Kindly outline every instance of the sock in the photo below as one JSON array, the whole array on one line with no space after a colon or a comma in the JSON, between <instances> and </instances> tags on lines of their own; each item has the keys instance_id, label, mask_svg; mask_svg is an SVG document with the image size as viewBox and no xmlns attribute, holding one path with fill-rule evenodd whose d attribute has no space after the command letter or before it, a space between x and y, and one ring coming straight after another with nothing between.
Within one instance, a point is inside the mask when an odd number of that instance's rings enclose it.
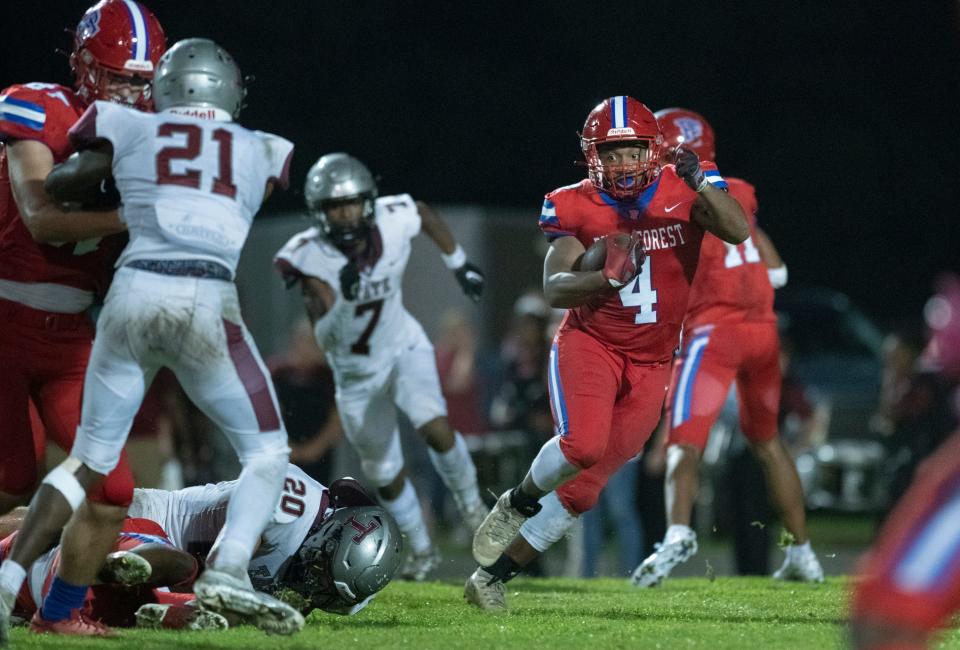
<instances>
[{"instance_id":1,"label":"sock","mask_svg":"<svg viewBox=\"0 0 960 650\"><path fill-rule=\"evenodd\" d=\"M71 611L82 607L88 590L88 586L76 586L64 581L56 575L42 606L41 615L44 620L52 622L70 619Z\"/></svg>"},{"instance_id":2,"label":"sock","mask_svg":"<svg viewBox=\"0 0 960 650\"><path fill-rule=\"evenodd\" d=\"M564 536L577 521L577 517L571 514L563 505L555 492L551 492L540 499L539 504L542 508L540 511L523 523L520 529L520 533L527 542L536 550L543 553Z\"/></svg>"},{"instance_id":3,"label":"sock","mask_svg":"<svg viewBox=\"0 0 960 650\"><path fill-rule=\"evenodd\" d=\"M13 597L8 604L12 606L22 586L26 576L26 571L20 564L9 559L4 561L0 567L0 593L5 598Z\"/></svg>"},{"instance_id":4,"label":"sock","mask_svg":"<svg viewBox=\"0 0 960 650\"><path fill-rule=\"evenodd\" d=\"M276 454L251 459L246 462L228 502L226 520L218 540L210 554L212 568L233 574L244 575L255 548L260 540L263 531L273 515L282 491L287 463L287 454Z\"/></svg>"},{"instance_id":5,"label":"sock","mask_svg":"<svg viewBox=\"0 0 960 650\"><path fill-rule=\"evenodd\" d=\"M487 567L481 567L493 576L493 580L488 583L499 582L505 583L517 576L522 571L522 567L515 561L503 552L494 564Z\"/></svg>"},{"instance_id":6,"label":"sock","mask_svg":"<svg viewBox=\"0 0 960 650\"><path fill-rule=\"evenodd\" d=\"M409 479L405 479L403 488L400 494L396 499L390 500L381 497L381 501L385 509L394 517L402 533L406 535L414 554L421 555L427 552L432 547L423 517L421 506L415 490Z\"/></svg>"},{"instance_id":7,"label":"sock","mask_svg":"<svg viewBox=\"0 0 960 650\"><path fill-rule=\"evenodd\" d=\"M542 507L537 497L531 496L526 493L522 490L521 485L510 491L510 502L511 506L527 518L534 516L540 511Z\"/></svg>"},{"instance_id":8,"label":"sock","mask_svg":"<svg viewBox=\"0 0 960 650\"><path fill-rule=\"evenodd\" d=\"M560 446L560 436L555 436L544 444L533 461L530 468L530 475L534 484L544 492L552 491L578 474L581 470L569 462L564 455Z\"/></svg>"},{"instance_id":9,"label":"sock","mask_svg":"<svg viewBox=\"0 0 960 650\"><path fill-rule=\"evenodd\" d=\"M428 447L428 454L433 465L445 485L453 495L458 507L461 511L474 509L481 502L478 485L476 469L462 435L458 432L454 432L454 446L444 452L438 452Z\"/></svg>"},{"instance_id":10,"label":"sock","mask_svg":"<svg viewBox=\"0 0 960 650\"><path fill-rule=\"evenodd\" d=\"M664 539L665 543L672 543L681 539L693 537L696 537L696 533L688 526L680 524L671 524L667 530Z\"/></svg>"}]
</instances>

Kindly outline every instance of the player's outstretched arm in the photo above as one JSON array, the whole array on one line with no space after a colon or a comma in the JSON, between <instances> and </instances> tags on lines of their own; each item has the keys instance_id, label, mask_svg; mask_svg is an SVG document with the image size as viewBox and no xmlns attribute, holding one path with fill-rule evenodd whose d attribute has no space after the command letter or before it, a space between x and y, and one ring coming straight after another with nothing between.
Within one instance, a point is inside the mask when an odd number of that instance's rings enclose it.
<instances>
[{"instance_id":1,"label":"player's outstretched arm","mask_svg":"<svg viewBox=\"0 0 960 650\"><path fill-rule=\"evenodd\" d=\"M416 205L421 218L421 227L423 231L440 249L445 264L453 272L465 294L475 302L479 301L483 291L485 278L481 270L468 260L464 251L456 241L451 231L442 217L426 204L418 201Z\"/></svg>"},{"instance_id":2,"label":"player's outstretched arm","mask_svg":"<svg viewBox=\"0 0 960 650\"><path fill-rule=\"evenodd\" d=\"M316 341L322 345L334 324L337 310L340 305L344 304L344 300L339 299L337 292L328 283L313 277L306 276L301 279L301 293L307 313L313 327Z\"/></svg>"},{"instance_id":3,"label":"player's outstretched arm","mask_svg":"<svg viewBox=\"0 0 960 650\"><path fill-rule=\"evenodd\" d=\"M780 288L786 285L788 275L787 268L775 246L765 232L758 228L755 228L755 243L761 258L768 270L768 274L772 285L775 289Z\"/></svg>"},{"instance_id":4,"label":"player's outstretched arm","mask_svg":"<svg viewBox=\"0 0 960 650\"><path fill-rule=\"evenodd\" d=\"M596 271L576 272L572 270L575 262L585 251L584 247L575 237L565 236L554 240L551 244L544 261L543 289L546 300L552 308L573 308L583 304L603 291L612 291L613 289L601 270Z\"/></svg>"},{"instance_id":5,"label":"player's outstretched arm","mask_svg":"<svg viewBox=\"0 0 960 650\"><path fill-rule=\"evenodd\" d=\"M67 212L61 209L44 188L44 183L53 168L53 154L47 146L37 141L20 140L7 145L7 152L12 193L23 220L34 240L43 243L78 241L122 232L125 228L116 210Z\"/></svg>"}]
</instances>

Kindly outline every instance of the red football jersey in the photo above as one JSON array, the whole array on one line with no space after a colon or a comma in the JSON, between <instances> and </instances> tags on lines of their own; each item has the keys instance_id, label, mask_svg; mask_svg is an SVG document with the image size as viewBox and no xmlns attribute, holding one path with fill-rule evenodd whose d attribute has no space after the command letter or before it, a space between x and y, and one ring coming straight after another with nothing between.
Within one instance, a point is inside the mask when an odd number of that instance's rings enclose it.
<instances>
[{"instance_id":1,"label":"red football jersey","mask_svg":"<svg viewBox=\"0 0 960 650\"><path fill-rule=\"evenodd\" d=\"M677 175L673 165L664 166L659 178L634 201L619 203L595 189L589 180L551 192L546 197L539 225L548 237L574 236L587 248L598 238L614 232L639 232L646 252L646 260L638 277L621 290L568 311L561 327L578 329L623 352L634 361L642 363L667 362L673 357L686 311L690 286L696 272L704 230L690 219L690 213L697 196ZM726 185L713 163L703 162L703 168L709 181L721 188Z\"/></svg>"},{"instance_id":2,"label":"red football jersey","mask_svg":"<svg viewBox=\"0 0 960 650\"><path fill-rule=\"evenodd\" d=\"M727 178L729 193L741 204L750 225L751 237L737 245L730 244L709 233L705 234L702 245L698 272L690 292L685 326L691 330L696 327L725 320L768 321L777 319L773 310L774 291L770 283L766 265L762 261L755 245L757 202L754 187L749 183L740 179Z\"/></svg>"},{"instance_id":3,"label":"red football jersey","mask_svg":"<svg viewBox=\"0 0 960 650\"><path fill-rule=\"evenodd\" d=\"M34 140L44 143L52 151L55 164L64 161L73 150L68 138L68 130L82 114L85 107L71 89L55 84L32 83L12 86L0 92L0 279L26 283L52 283L92 292L102 288L104 269L109 269L111 257L116 255L115 247L109 245L112 238L88 240L57 245L39 244L33 240L21 217L13 198L4 143L8 140Z\"/></svg>"}]
</instances>

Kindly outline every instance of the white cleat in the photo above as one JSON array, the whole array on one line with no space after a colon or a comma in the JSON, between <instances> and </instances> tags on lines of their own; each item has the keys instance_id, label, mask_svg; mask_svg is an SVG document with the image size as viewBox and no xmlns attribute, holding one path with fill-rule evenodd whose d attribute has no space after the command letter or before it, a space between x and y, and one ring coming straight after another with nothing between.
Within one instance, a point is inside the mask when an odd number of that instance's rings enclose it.
<instances>
[{"instance_id":1,"label":"white cleat","mask_svg":"<svg viewBox=\"0 0 960 650\"><path fill-rule=\"evenodd\" d=\"M108 554L97 578L104 583L128 586L141 585L148 581L152 573L152 567L147 559L137 554L126 551L119 551Z\"/></svg>"},{"instance_id":2,"label":"white cleat","mask_svg":"<svg viewBox=\"0 0 960 650\"><path fill-rule=\"evenodd\" d=\"M201 607L221 614L230 613L241 617L244 623L249 623L268 633L286 635L293 634L301 630L304 624L304 618L296 609L269 595L254 590L245 574L243 580L223 571L208 568L197 580L194 585L194 592Z\"/></svg>"},{"instance_id":3,"label":"white cleat","mask_svg":"<svg viewBox=\"0 0 960 650\"><path fill-rule=\"evenodd\" d=\"M465 582L464 597L468 603L486 611L497 612L503 612L507 610L505 598L505 584L500 581L494 581L494 577L482 568L478 568Z\"/></svg>"},{"instance_id":4,"label":"white cleat","mask_svg":"<svg viewBox=\"0 0 960 650\"><path fill-rule=\"evenodd\" d=\"M464 523L471 533L475 533L480 526L489 514L491 510L480 500L474 507L467 509L461 509L461 515Z\"/></svg>"},{"instance_id":5,"label":"white cleat","mask_svg":"<svg viewBox=\"0 0 960 650\"><path fill-rule=\"evenodd\" d=\"M428 574L438 567L441 559L438 551L433 546L424 553L420 554L410 553L405 560L397 576L398 579L403 580L421 582L427 578Z\"/></svg>"},{"instance_id":6,"label":"white cleat","mask_svg":"<svg viewBox=\"0 0 960 650\"><path fill-rule=\"evenodd\" d=\"M155 629L183 629L193 631L229 629L229 624L225 617L215 612L187 606L176 607L169 604L148 603L141 606L136 612L136 626L140 628Z\"/></svg>"},{"instance_id":7,"label":"white cleat","mask_svg":"<svg viewBox=\"0 0 960 650\"><path fill-rule=\"evenodd\" d=\"M522 524L527 518L512 506L510 502L510 490L506 490L498 499L493 508L476 530L473 538L472 549L473 556L480 566L490 566L496 561L507 547L515 538Z\"/></svg>"},{"instance_id":8,"label":"white cleat","mask_svg":"<svg viewBox=\"0 0 960 650\"><path fill-rule=\"evenodd\" d=\"M676 535L672 540L655 545L655 552L646 558L634 571L630 579L631 584L636 587L645 588L659 586L676 566L690 559L698 550L696 535L693 531L688 529L689 532Z\"/></svg>"},{"instance_id":9,"label":"white cleat","mask_svg":"<svg viewBox=\"0 0 960 650\"><path fill-rule=\"evenodd\" d=\"M824 579L824 572L816 555L807 543L803 545L792 545L785 548L786 555L783 565L771 576L777 580L823 583Z\"/></svg>"}]
</instances>

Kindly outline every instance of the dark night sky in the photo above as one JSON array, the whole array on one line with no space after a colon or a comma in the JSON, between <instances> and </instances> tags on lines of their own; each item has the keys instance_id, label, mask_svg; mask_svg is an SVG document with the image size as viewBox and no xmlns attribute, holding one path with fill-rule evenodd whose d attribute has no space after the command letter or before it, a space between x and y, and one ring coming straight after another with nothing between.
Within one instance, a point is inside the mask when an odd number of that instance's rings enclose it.
<instances>
[{"instance_id":1,"label":"dark night sky","mask_svg":"<svg viewBox=\"0 0 960 650\"><path fill-rule=\"evenodd\" d=\"M760 218L790 266L792 280L838 287L883 322L919 312L937 270L958 267L960 176L957 171L960 41L957 3L935 0L916 3L802 0L789 3L751 2L376 2L157 0L148 4L164 25L170 43L189 36L211 37L233 53L246 73L256 75L243 123L289 137L298 147L293 169L297 185L316 156L342 148L362 158L382 177L383 193L406 191L433 203L484 203L523 208L536 219L544 192L579 179L577 132L588 110L606 95L631 94L655 109L677 105L701 111L717 129L719 166L726 175L745 177L759 187ZM0 86L27 81L70 81L65 60L53 51L68 44L62 28L75 25L87 4L84 0L4 3ZM271 210L299 207L299 190L272 201Z\"/></svg>"}]
</instances>

